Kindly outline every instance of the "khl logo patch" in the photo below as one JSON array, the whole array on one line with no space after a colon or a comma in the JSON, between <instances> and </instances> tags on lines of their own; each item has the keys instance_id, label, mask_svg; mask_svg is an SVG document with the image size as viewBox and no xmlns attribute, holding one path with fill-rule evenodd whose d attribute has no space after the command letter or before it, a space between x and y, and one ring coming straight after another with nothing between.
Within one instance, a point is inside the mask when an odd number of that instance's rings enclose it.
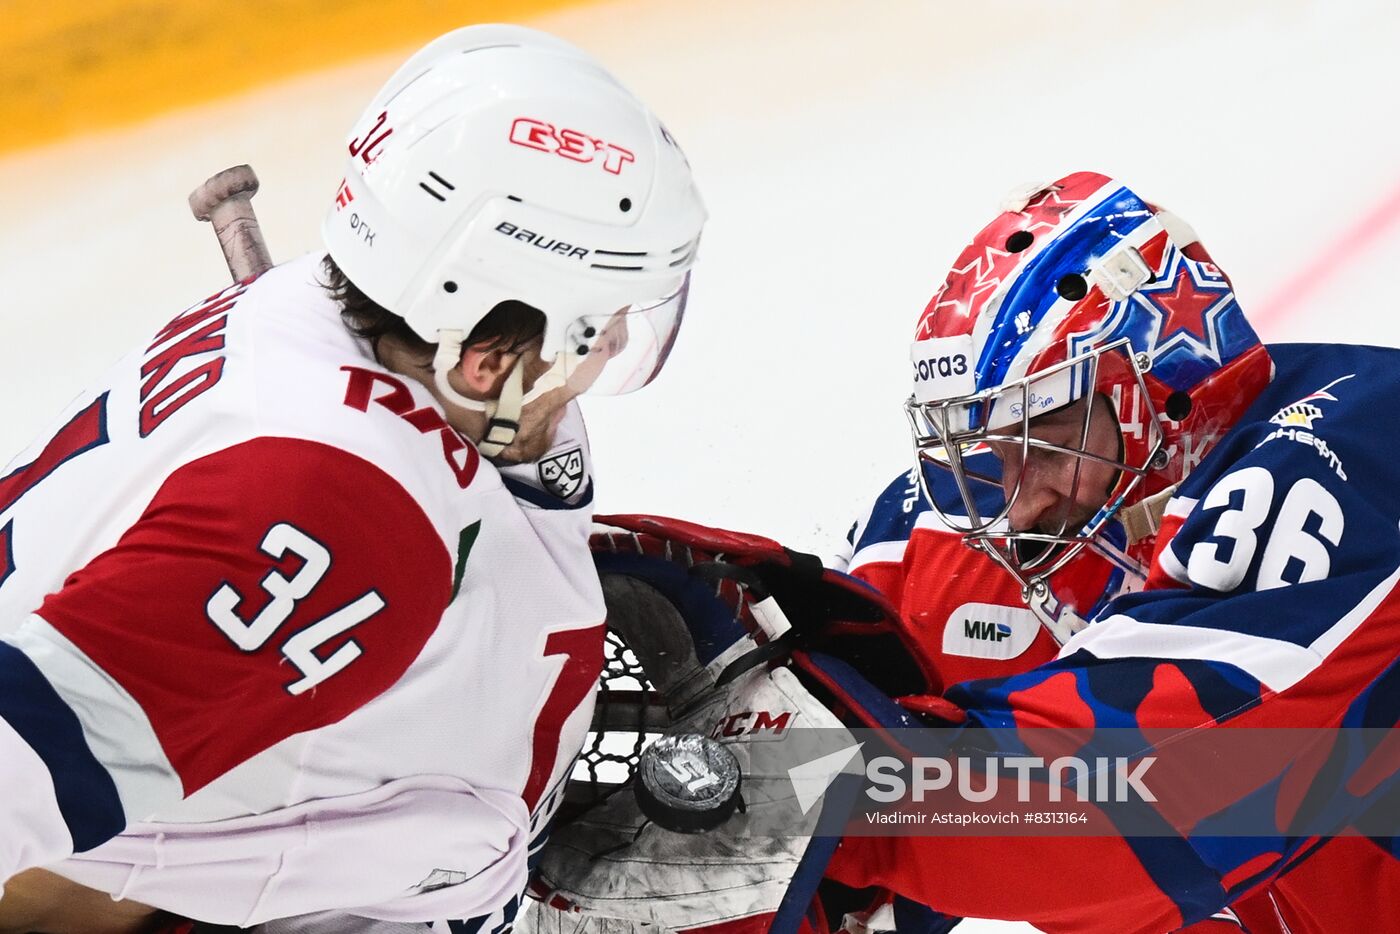
<instances>
[{"instance_id":1,"label":"khl logo patch","mask_svg":"<svg viewBox=\"0 0 1400 934\"><path fill-rule=\"evenodd\" d=\"M549 492L562 499L567 499L577 492L584 478L584 465L582 449L578 447L541 460L538 465L538 476L543 487Z\"/></svg>"}]
</instances>

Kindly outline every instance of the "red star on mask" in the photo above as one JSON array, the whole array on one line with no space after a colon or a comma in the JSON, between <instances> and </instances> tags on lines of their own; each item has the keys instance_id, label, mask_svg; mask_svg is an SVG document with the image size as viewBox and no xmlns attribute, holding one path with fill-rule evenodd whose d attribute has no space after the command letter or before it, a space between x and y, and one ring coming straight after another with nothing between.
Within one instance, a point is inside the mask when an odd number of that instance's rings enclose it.
<instances>
[{"instance_id":1,"label":"red star on mask","mask_svg":"<svg viewBox=\"0 0 1400 934\"><path fill-rule=\"evenodd\" d=\"M1228 287L1201 289L1188 271L1186 262L1178 264L1175 279L1170 290L1142 290L1138 295L1162 313L1163 318L1158 334L1157 344L1160 349L1179 335L1185 340L1216 355L1215 342L1206 319L1213 307L1229 296Z\"/></svg>"},{"instance_id":2,"label":"red star on mask","mask_svg":"<svg viewBox=\"0 0 1400 934\"><path fill-rule=\"evenodd\" d=\"M1060 223L1066 215L1077 209L1082 202L1080 197L1062 198L1059 188L1051 188L1031 201L1020 214L1034 219L1034 223L1027 229L1033 232L1042 229L1052 229Z\"/></svg>"}]
</instances>

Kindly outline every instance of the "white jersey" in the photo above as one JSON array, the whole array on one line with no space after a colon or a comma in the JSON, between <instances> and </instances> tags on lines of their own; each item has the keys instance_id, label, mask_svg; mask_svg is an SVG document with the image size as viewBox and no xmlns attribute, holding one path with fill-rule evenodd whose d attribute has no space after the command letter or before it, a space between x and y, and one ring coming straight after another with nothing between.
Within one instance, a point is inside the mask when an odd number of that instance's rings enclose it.
<instances>
[{"instance_id":1,"label":"white jersey","mask_svg":"<svg viewBox=\"0 0 1400 934\"><path fill-rule=\"evenodd\" d=\"M417 920L515 910L532 830L545 823L587 730L602 656L604 607L587 544L593 498L589 454L578 409L572 408L543 460L498 471L449 425L425 389L378 366L367 342L348 331L317 279L317 258L311 255L220 293L184 313L75 402L52 435L19 456L0 483L0 877L42 863L83 884L195 918L234 925L338 907L388 919Z\"/></svg>"}]
</instances>

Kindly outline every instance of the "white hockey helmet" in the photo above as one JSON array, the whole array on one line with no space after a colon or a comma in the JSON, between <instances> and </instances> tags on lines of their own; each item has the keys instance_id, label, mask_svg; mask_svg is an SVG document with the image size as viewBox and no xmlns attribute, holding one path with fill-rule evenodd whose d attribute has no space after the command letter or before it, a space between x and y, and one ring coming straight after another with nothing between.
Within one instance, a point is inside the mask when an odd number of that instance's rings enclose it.
<instances>
[{"instance_id":1,"label":"white hockey helmet","mask_svg":"<svg viewBox=\"0 0 1400 934\"><path fill-rule=\"evenodd\" d=\"M403 65L371 102L349 136L346 176L323 223L324 245L349 280L372 300L400 317L422 338L438 345L438 385L459 402L467 402L446 386L445 372L456 365L465 336L496 304L514 299L539 309L547 317L541 357L555 361L555 380L594 393L624 393L649 383L666 359L684 310L689 274L706 214L681 149L652 112L586 53L548 34L516 26L484 25L458 29L430 43Z\"/></svg>"}]
</instances>

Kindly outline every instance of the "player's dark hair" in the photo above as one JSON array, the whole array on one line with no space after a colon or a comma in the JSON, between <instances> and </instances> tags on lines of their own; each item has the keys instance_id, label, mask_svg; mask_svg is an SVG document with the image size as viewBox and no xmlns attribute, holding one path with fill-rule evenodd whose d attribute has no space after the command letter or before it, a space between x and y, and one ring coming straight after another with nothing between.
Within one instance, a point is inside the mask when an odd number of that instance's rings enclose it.
<instances>
[{"instance_id":1,"label":"player's dark hair","mask_svg":"<svg viewBox=\"0 0 1400 934\"><path fill-rule=\"evenodd\" d=\"M375 343L385 337L391 337L412 352L431 358L437 347L417 335L402 317L394 314L372 300L351 282L329 255L322 262L323 286L338 305L343 321L354 333ZM466 346L483 345L486 350L518 351L542 334L545 326L545 314L524 302L508 300L498 304L472 328L465 342Z\"/></svg>"}]
</instances>

